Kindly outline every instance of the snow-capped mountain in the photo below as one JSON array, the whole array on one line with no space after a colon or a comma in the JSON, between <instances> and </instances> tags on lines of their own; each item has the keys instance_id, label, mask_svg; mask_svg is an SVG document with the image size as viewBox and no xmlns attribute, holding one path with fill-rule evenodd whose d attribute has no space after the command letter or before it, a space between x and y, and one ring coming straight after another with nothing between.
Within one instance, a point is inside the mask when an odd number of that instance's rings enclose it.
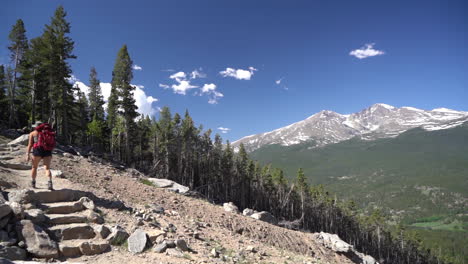
<instances>
[{"instance_id":1,"label":"snow-capped mountain","mask_svg":"<svg viewBox=\"0 0 468 264\"><path fill-rule=\"evenodd\" d=\"M233 147L237 148L242 142L248 151L253 151L265 145L274 144L278 144L286 146L297 144L314 139L318 147L352 138L357 136L366 140L371 140L379 138L394 137L401 133L413 128L420 127L426 130L436 130L452 128L468 121L468 112L459 111L443 108L439 108L428 111L410 107L403 107L399 108L384 104L375 104L370 107L359 112L347 115L343 115L332 111L325 110L315 114L304 120L273 131L255 135L248 136L232 143Z\"/></svg>"}]
</instances>

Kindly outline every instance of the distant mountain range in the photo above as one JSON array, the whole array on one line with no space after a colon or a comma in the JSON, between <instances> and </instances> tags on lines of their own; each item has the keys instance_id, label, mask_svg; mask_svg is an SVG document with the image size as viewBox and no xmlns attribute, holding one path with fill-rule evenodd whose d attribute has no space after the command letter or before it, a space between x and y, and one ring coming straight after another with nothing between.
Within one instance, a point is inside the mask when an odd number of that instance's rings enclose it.
<instances>
[{"instance_id":1,"label":"distant mountain range","mask_svg":"<svg viewBox=\"0 0 468 264\"><path fill-rule=\"evenodd\" d=\"M289 146L310 141L316 142L312 147L321 147L326 145L343 141L356 137L365 140L372 140L380 138L392 138L412 128L420 127L427 131L431 131L452 128L461 125L468 120L468 112L452 110L445 108L439 108L428 111L411 107L402 107L398 108L390 105L379 103L371 106L357 113L345 115L328 110L324 110L317 113L302 121L268 132L245 137L232 143L232 146L237 148L241 142L249 152L256 150L266 145L278 144L284 146Z\"/></svg>"}]
</instances>

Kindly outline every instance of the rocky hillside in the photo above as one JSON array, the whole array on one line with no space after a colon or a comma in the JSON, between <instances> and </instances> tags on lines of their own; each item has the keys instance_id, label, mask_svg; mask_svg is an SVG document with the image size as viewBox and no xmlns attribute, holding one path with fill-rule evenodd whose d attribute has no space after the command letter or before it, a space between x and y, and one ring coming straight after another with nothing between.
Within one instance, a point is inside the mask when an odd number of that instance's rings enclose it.
<instances>
[{"instance_id":1,"label":"rocky hillside","mask_svg":"<svg viewBox=\"0 0 468 264\"><path fill-rule=\"evenodd\" d=\"M0 253L1 263L27 263L22 260L51 261L63 261L87 263L280 263L376 263L372 258L355 251L352 246L342 241L335 235L323 233L312 234L286 229L262 220L269 219L241 214L231 205L220 206L211 203L182 188L183 195L170 189L181 186L173 184L162 184L134 170L111 164L92 156L86 157L71 154L59 149L55 153L52 163L55 191L45 191L47 181L40 168L38 178L38 189L30 189L29 165L24 162L25 147L17 144L5 144L7 140L3 137L0 147L0 182L4 198L1 202L0 232L1 236Z\"/></svg>"},{"instance_id":2,"label":"rocky hillside","mask_svg":"<svg viewBox=\"0 0 468 264\"><path fill-rule=\"evenodd\" d=\"M313 146L318 147L347 140L352 138L357 137L367 140L394 137L410 129L418 127L431 131L456 127L464 122L468 121L468 112L457 111L444 108L435 109L428 111L410 107L403 107L399 108L384 104L376 104L357 113L347 115L343 115L332 111L325 110L315 114L304 120L273 131L245 137L232 143L233 147L238 147L240 143L243 143L247 151L253 151L263 146L267 145L278 144L284 146L289 146L302 143L308 141L314 142Z\"/></svg>"}]
</instances>

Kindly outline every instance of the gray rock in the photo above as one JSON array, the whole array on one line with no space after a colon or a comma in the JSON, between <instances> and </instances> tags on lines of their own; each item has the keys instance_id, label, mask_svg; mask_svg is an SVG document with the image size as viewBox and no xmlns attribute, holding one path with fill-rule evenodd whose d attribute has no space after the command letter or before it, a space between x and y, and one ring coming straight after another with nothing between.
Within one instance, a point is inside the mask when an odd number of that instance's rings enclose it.
<instances>
[{"instance_id":1,"label":"gray rock","mask_svg":"<svg viewBox=\"0 0 468 264\"><path fill-rule=\"evenodd\" d=\"M8 234L8 232L1 230L0 231L0 242L4 242L9 240L10 238Z\"/></svg>"},{"instance_id":2,"label":"gray rock","mask_svg":"<svg viewBox=\"0 0 468 264\"><path fill-rule=\"evenodd\" d=\"M185 240L181 239L177 239L175 242L177 248L183 251L190 251L190 250Z\"/></svg>"},{"instance_id":3,"label":"gray rock","mask_svg":"<svg viewBox=\"0 0 468 264\"><path fill-rule=\"evenodd\" d=\"M2 204L0 204L0 218L2 218L6 216L11 212L12 212L12 210L10 206L8 204L4 203Z\"/></svg>"},{"instance_id":4,"label":"gray rock","mask_svg":"<svg viewBox=\"0 0 468 264\"><path fill-rule=\"evenodd\" d=\"M107 238L111 231L110 230L107 226L103 225L97 225L99 226L95 226L94 229L95 233L99 235L100 237L104 239Z\"/></svg>"},{"instance_id":5,"label":"gray rock","mask_svg":"<svg viewBox=\"0 0 468 264\"><path fill-rule=\"evenodd\" d=\"M166 251L166 253L170 256L174 257L183 258L184 256L184 254L178 250L174 248L168 248Z\"/></svg>"},{"instance_id":6,"label":"gray rock","mask_svg":"<svg viewBox=\"0 0 468 264\"><path fill-rule=\"evenodd\" d=\"M95 210L95 205L93 201L87 197L83 197L79 199L79 202L86 208L91 210Z\"/></svg>"},{"instance_id":7,"label":"gray rock","mask_svg":"<svg viewBox=\"0 0 468 264\"><path fill-rule=\"evenodd\" d=\"M164 243L161 243L155 246L153 250L154 252L159 253L164 253L168 247L167 248L167 244L163 242Z\"/></svg>"},{"instance_id":8,"label":"gray rock","mask_svg":"<svg viewBox=\"0 0 468 264\"><path fill-rule=\"evenodd\" d=\"M321 232L319 233L314 233L313 236L316 240L324 246L336 252L341 253L346 253L351 252L354 250L353 246L340 239L338 235Z\"/></svg>"},{"instance_id":9,"label":"gray rock","mask_svg":"<svg viewBox=\"0 0 468 264\"><path fill-rule=\"evenodd\" d=\"M113 245L120 245L126 241L129 236L129 234L121 227L117 225L112 228L111 233L107 238L108 241Z\"/></svg>"},{"instance_id":10,"label":"gray rock","mask_svg":"<svg viewBox=\"0 0 468 264\"><path fill-rule=\"evenodd\" d=\"M238 213L239 211L238 207L233 203L231 202L227 203L225 203L224 202L223 207L226 212L231 212Z\"/></svg>"},{"instance_id":11,"label":"gray rock","mask_svg":"<svg viewBox=\"0 0 468 264\"><path fill-rule=\"evenodd\" d=\"M155 229L153 229L148 231L147 230L147 234L149 238L152 243L156 243L155 242L158 238L159 237L163 237L167 234L164 231Z\"/></svg>"},{"instance_id":12,"label":"gray rock","mask_svg":"<svg viewBox=\"0 0 468 264\"><path fill-rule=\"evenodd\" d=\"M104 220L102 216L101 216L97 213L91 210L87 210L86 215L87 218L89 222L93 223L102 224L104 223Z\"/></svg>"},{"instance_id":13,"label":"gray rock","mask_svg":"<svg viewBox=\"0 0 468 264\"><path fill-rule=\"evenodd\" d=\"M2 247L4 248L0 248L0 258L5 258L11 260L26 260L27 256L27 254L25 250L21 248L17 247ZM5 262L1 262L0 260L0 263L4 263Z\"/></svg>"},{"instance_id":14,"label":"gray rock","mask_svg":"<svg viewBox=\"0 0 468 264\"><path fill-rule=\"evenodd\" d=\"M51 174L52 177L63 178L63 172L60 170L51 170L53 169L50 170Z\"/></svg>"},{"instance_id":15,"label":"gray rock","mask_svg":"<svg viewBox=\"0 0 468 264\"><path fill-rule=\"evenodd\" d=\"M255 213L256 213L256 211L252 209L249 208L245 208L242 213L244 216L250 216Z\"/></svg>"},{"instance_id":16,"label":"gray rock","mask_svg":"<svg viewBox=\"0 0 468 264\"><path fill-rule=\"evenodd\" d=\"M180 193L187 193L189 190L189 188L185 186L179 184L171 180L166 179L148 178L149 181L153 183L156 187L161 188L163 188Z\"/></svg>"},{"instance_id":17,"label":"gray rock","mask_svg":"<svg viewBox=\"0 0 468 264\"><path fill-rule=\"evenodd\" d=\"M0 247L1 245L0 249L2 247L10 247L16 244L17 244L18 240L17 242L17 239L13 238L9 238L11 239L6 240L8 241L0 242Z\"/></svg>"},{"instance_id":18,"label":"gray rock","mask_svg":"<svg viewBox=\"0 0 468 264\"><path fill-rule=\"evenodd\" d=\"M151 204L150 206L153 213L160 214L164 214L164 210L165 212L164 208L156 204Z\"/></svg>"},{"instance_id":19,"label":"gray rock","mask_svg":"<svg viewBox=\"0 0 468 264\"><path fill-rule=\"evenodd\" d=\"M95 237L96 235L93 228L89 225L85 223L84 224L80 223L76 223L74 224L70 224L58 225L52 226L52 227L48 229L54 234L56 238L63 240L80 239L90 239Z\"/></svg>"},{"instance_id":20,"label":"gray rock","mask_svg":"<svg viewBox=\"0 0 468 264\"><path fill-rule=\"evenodd\" d=\"M10 219L10 217L8 216L6 216L0 219L0 229L6 228L5 227L8 223Z\"/></svg>"},{"instance_id":21,"label":"gray rock","mask_svg":"<svg viewBox=\"0 0 468 264\"><path fill-rule=\"evenodd\" d=\"M31 190L25 189L21 189L23 190L17 190L13 191L8 194L8 200L10 203L15 202L22 204L24 204L32 202L34 199L34 192Z\"/></svg>"},{"instance_id":22,"label":"gray rock","mask_svg":"<svg viewBox=\"0 0 468 264\"><path fill-rule=\"evenodd\" d=\"M140 253L144 251L148 242L148 237L146 233L142 230L141 229L137 229L128 239L128 250L133 253Z\"/></svg>"},{"instance_id":23,"label":"gray rock","mask_svg":"<svg viewBox=\"0 0 468 264\"><path fill-rule=\"evenodd\" d=\"M47 218L42 210L38 209L30 209L25 211L25 219L31 220L33 223L37 224L41 224L47 221Z\"/></svg>"},{"instance_id":24,"label":"gray rock","mask_svg":"<svg viewBox=\"0 0 468 264\"><path fill-rule=\"evenodd\" d=\"M34 224L29 220L22 220L17 223L17 232L20 236L25 242L26 246L26 250L36 257L45 258L58 258L59 255L57 245L54 241L52 241L47 233L39 226Z\"/></svg>"},{"instance_id":25,"label":"gray rock","mask_svg":"<svg viewBox=\"0 0 468 264\"><path fill-rule=\"evenodd\" d=\"M164 240L164 242L167 246L169 248L175 248L176 246L176 244L174 240Z\"/></svg>"},{"instance_id":26,"label":"gray rock","mask_svg":"<svg viewBox=\"0 0 468 264\"><path fill-rule=\"evenodd\" d=\"M27 146L28 144L29 138L29 134L25 134L20 136L14 140L8 143L7 145L11 146L14 145L22 145Z\"/></svg>"},{"instance_id":27,"label":"gray rock","mask_svg":"<svg viewBox=\"0 0 468 264\"><path fill-rule=\"evenodd\" d=\"M23 206L20 203L16 202L8 202L7 204L9 205L13 213L16 217L16 218L20 219L24 219L25 215Z\"/></svg>"},{"instance_id":28,"label":"gray rock","mask_svg":"<svg viewBox=\"0 0 468 264\"><path fill-rule=\"evenodd\" d=\"M98 242L100 243L95 242L89 243L91 242L85 242L80 245L80 251L85 255L95 255L100 254L106 252L110 250L110 246L109 243L104 241L105 242Z\"/></svg>"},{"instance_id":29,"label":"gray rock","mask_svg":"<svg viewBox=\"0 0 468 264\"><path fill-rule=\"evenodd\" d=\"M269 212L263 211L261 212L255 213L251 215L252 218L266 222L276 225L278 224L278 222L276 218L271 214Z\"/></svg>"},{"instance_id":30,"label":"gray rock","mask_svg":"<svg viewBox=\"0 0 468 264\"><path fill-rule=\"evenodd\" d=\"M0 166L3 167L12 169L17 170L29 170L31 169L31 165L24 164L18 163L12 163L0 162Z\"/></svg>"}]
</instances>

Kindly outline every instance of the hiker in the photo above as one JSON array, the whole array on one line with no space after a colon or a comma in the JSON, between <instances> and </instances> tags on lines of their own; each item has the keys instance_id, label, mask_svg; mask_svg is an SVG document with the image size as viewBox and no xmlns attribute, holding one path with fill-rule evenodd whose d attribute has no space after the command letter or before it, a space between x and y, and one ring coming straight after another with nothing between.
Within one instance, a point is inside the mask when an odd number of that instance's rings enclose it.
<instances>
[{"instance_id":1,"label":"hiker","mask_svg":"<svg viewBox=\"0 0 468 264\"><path fill-rule=\"evenodd\" d=\"M42 160L45 167L45 171L46 175L49 179L48 184L48 189L53 191L52 178L50 167L52 156L52 151L55 146L55 132L53 132L52 127L47 123L43 123L38 121L32 126L34 130L29 135L29 141L27 149L27 161L29 162L31 159L31 148L33 149L32 156L32 163L31 178L32 176L31 187L36 189L36 183L37 169L40 162Z\"/></svg>"}]
</instances>

